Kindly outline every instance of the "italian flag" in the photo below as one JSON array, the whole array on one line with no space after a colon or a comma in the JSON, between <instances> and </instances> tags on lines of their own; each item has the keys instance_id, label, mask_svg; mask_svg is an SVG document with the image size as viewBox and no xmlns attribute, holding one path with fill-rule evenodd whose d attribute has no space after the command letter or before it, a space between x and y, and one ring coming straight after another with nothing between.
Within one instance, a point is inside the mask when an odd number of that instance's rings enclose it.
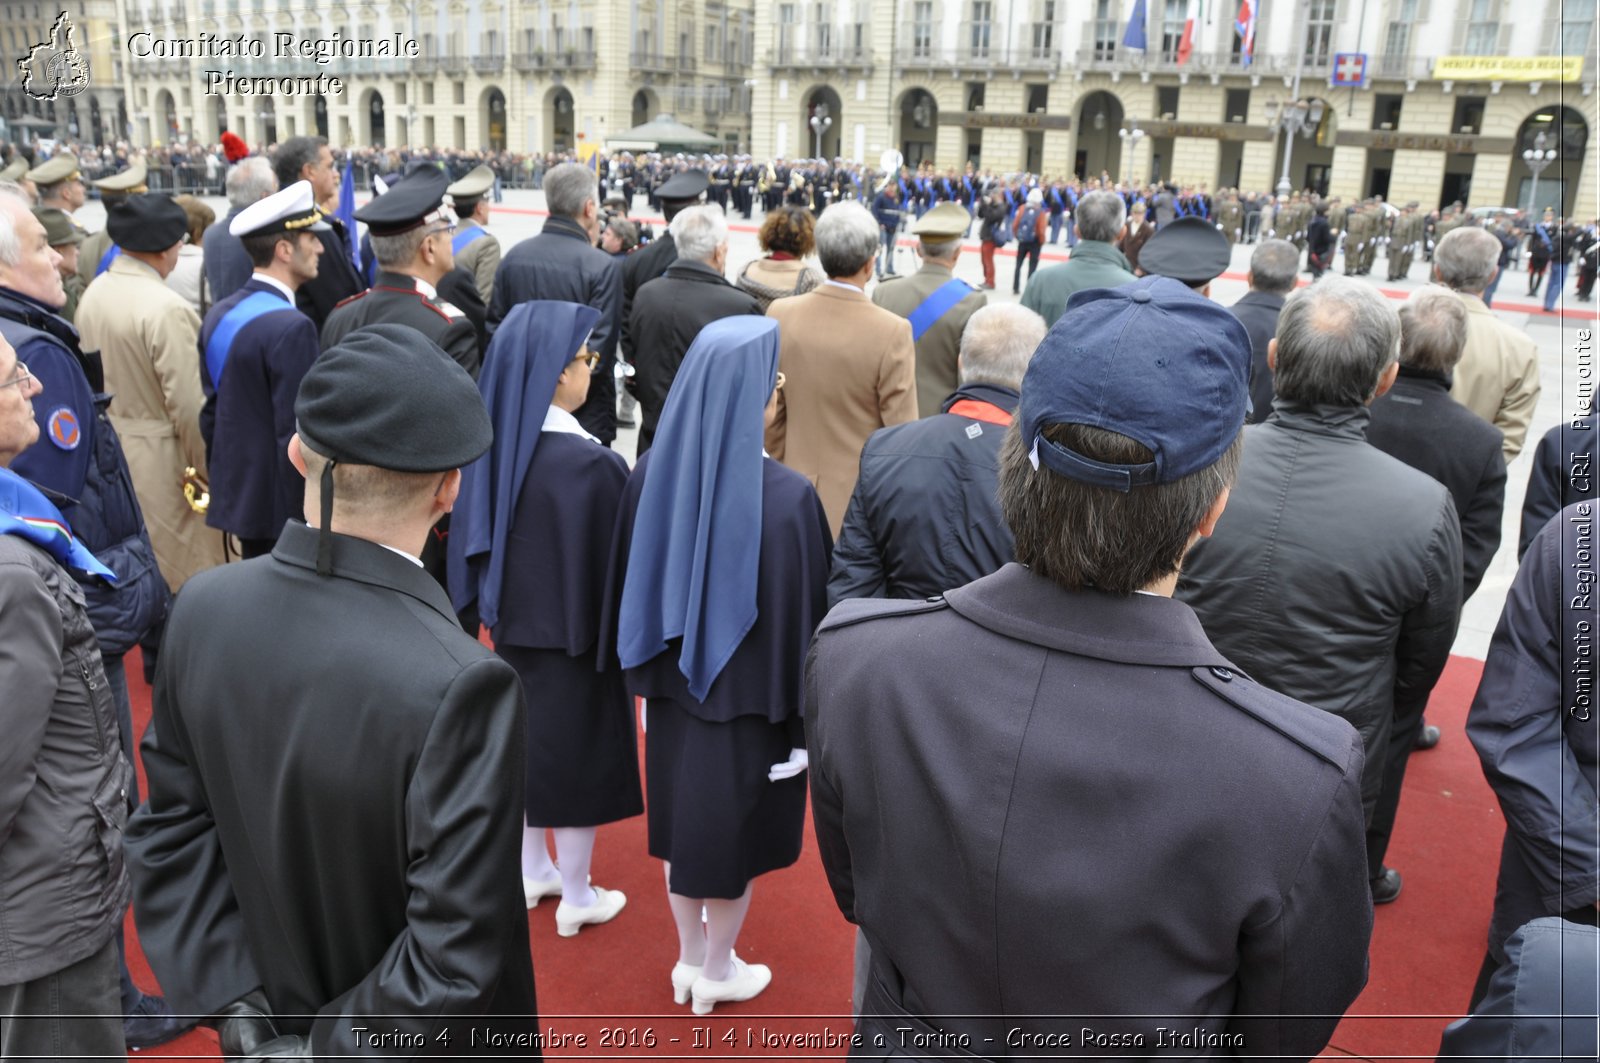
<instances>
[{"instance_id":1,"label":"italian flag","mask_svg":"<svg viewBox=\"0 0 1600 1063\"><path fill-rule=\"evenodd\" d=\"M1184 29L1176 53L1176 63L1181 66L1186 63L1192 55L1196 22L1196 0L1190 0L1186 6L1186 19ZM1204 0L1199 0L1199 5L1203 11Z\"/></svg>"}]
</instances>

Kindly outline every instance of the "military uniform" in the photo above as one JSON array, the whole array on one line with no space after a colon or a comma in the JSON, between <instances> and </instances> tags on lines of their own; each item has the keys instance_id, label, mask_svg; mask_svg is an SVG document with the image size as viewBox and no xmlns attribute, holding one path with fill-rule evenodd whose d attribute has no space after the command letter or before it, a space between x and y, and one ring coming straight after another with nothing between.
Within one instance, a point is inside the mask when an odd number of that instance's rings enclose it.
<instances>
[{"instance_id":1,"label":"military uniform","mask_svg":"<svg viewBox=\"0 0 1600 1063\"><path fill-rule=\"evenodd\" d=\"M87 235L65 210L57 208L34 208L33 214L45 228L48 242L53 250L73 245L81 246ZM69 322L74 320L77 306L85 287L81 278L76 271L62 278L67 300L57 314Z\"/></svg>"},{"instance_id":2,"label":"military uniform","mask_svg":"<svg viewBox=\"0 0 1600 1063\"><path fill-rule=\"evenodd\" d=\"M1239 243L1242 235L1244 219L1244 211L1236 195L1229 195L1224 202L1219 213L1219 218L1222 230L1229 239L1230 243Z\"/></svg>"},{"instance_id":3,"label":"military uniform","mask_svg":"<svg viewBox=\"0 0 1600 1063\"><path fill-rule=\"evenodd\" d=\"M1349 216L1344 250L1345 272L1346 276L1356 276L1360 271L1360 263L1369 235L1369 216L1362 210L1358 208L1353 210Z\"/></svg>"},{"instance_id":4,"label":"military uniform","mask_svg":"<svg viewBox=\"0 0 1600 1063\"><path fill-rule=\"evenodd\" d=\"M434 287L414 277L380 270L373 287L339 303L323 328L321 335L322 349L327 349L342 341L348 334L366 325L381 323L403 324L416 329L443 349L474 376L482 362L471 321L458 308L439 299Z\"/></svg>"},{"instance_id":5,"label":"military uniform","mask_svg":"<svg viewBox=\"0 0 1600 1063\"><path fill-rule=\"evenodd\" d=\"M465 270L473 279L484 304L491 300L495 273L501 260L502 253L499 241L476 221L466 217L474 211L479 201L493 187L494 173L487 165L480 165L460 180L448 186L445 192L452 197L459 220L457 230L452 239L452 250L456 267Z\"/></svg>"},{"instance_id":6,"label":"military uniform","mask_svg":"<svg viewBox=\"0 0 1600 1063\"><path fill-rule=\"evenodd\" d=\"M971 315L988 304L986 295L961 279L953 277L950 267L927 262L914 274L891 277L879 282L872 295L873 303L911 321L916 348L916 380L919 418L939 413L944 402L959 385L958 358L961 336ZM958 204L944 202L912 226L912 233L938 241L959 238L970 223L970 214Z\"/></svg>"},{"instance_id":7,"label":"military uniform","mask_svg":"<svg viewBox=\"0 0 1600 1063\"><path fill-rule=\"evenodd\" d=\"M1393 281L1407 278L1422 237L1422 218L1414 203L1408 205L1403 214L1395 220L1389 255L1389 280Z\"/></svg>"}]
</instances>

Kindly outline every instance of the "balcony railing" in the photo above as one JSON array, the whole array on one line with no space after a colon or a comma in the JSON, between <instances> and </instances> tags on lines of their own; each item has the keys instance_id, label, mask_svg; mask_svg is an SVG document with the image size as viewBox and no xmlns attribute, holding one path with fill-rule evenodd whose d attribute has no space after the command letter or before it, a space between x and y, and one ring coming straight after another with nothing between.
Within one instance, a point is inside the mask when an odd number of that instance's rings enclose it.
<instances>
[{"instance_id":1,"label":"balcony railing","mask_svg":"<svg viewBox=\"0 0 1600 1063\"><path fill-rule=\"evenodd\" d=\"M697 63L696 59L693 55L683 54L679 54L676 58L676 63L678 71L692 72L697 69Z\"/></svg>"},{"instance_id":2,"label":"balcony railing","mask_svg":"<svg viewBox=\"0 0 1600 1063\"><path fill-rule=\"evenodd\" d=\"M439 58L438 63L440 70L449 75L462 75L466 73L469 65L467 57L459 54L450 54Z\"/></svg>"},{"instance_id":3,"label":"balcony railing","mask_svg":"<svg viewBox=\"0 0 1600 1063\"><path fill-rule=\"evenodd\" d=\"M501 51L484 54L474 55L471 59L471 65L474 70L481 73L491 73L503 69L506 57Z\"/></svg>"},{"instance_id":4,"label":"balcony railing","mask_svg":"<svg viewBox=\"0 0 1600 1063\"><path fill-rule=\"evenodd\" d=\"M663 73L669 73L675 71L675 61L659 52L649 52L636 50L631 52L629 57L630 67L634 72Z\"/></svg>"},{"instance_id":5,"label":"balcony railing","mask_svg":"<svg viewBox=\"0 0 1600 1063\"><path fill-rule=\"evenodd\" d=\"M768 53L767 63L774 68L829 69L858 69L870 72L874 64L873 50L864 45L860 47L830 44L823 47L813 46L776 49Z\"/></svg>"},{"instance_id":6,"label":"balcony railing","mask_svg":"<svg viewBox=\"0 0 1600 1063\"><path fill-rule=\"evenodd\" d=\"M517 52L512 57L512 67L519 72L530 72L544 70L573 70L594 69L597 62L596 51L587 51L575 48L566 48L556 51Z\"/></svg>"},{"instance_id":7,"label":"balcony railing","mask_svg":"<svg viewBox=\"0 0 1600 1063\"><path fill-rule=\"evenodd\" d=\"M1084 71L1107 71L1169 73L1292 76L1296 69L1297 57L1290 53L1259 54L1246 66L1242 56L1229 52L1193 52L1187 63L1179 64L1174 55L1155 50L1144 52L1122 48L1108 49L1101 46L1080 48L1076 56L1076 69ZM1318 62L1308 58L1303 67L1303 76L1313 80L1329 77L1332 68L1331 59Z\"/></svg>"},{"instance_id":8,"label":"balcony railing","mask_svg":"<svg viewBox=\"0 0 1600 1063\"><path fill-rule=\"evenodd\" d=\"M965 38L957 48L940 48L916 41L902 44L896 53L895 62L898 69L936 71L941 70L989 72L1010 68L1056 71L1060 68L1061 59L1058 51L1025 47L1008 47L1000 39L992 39L986 47L980 41L976 46ZM1084 69L1111 69L1106 66L1098 65Z\"/></svg>"}]
</instances>

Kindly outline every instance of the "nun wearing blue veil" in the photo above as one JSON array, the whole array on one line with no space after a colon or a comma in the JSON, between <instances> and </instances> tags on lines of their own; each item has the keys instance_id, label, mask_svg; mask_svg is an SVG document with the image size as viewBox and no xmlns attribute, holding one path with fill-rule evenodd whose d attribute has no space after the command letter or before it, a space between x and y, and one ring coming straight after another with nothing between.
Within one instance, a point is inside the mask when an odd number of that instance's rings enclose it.
<instances>
[{"instance_id":1,"label":"nun wearing blue veil","mask_svg":"<svg viewBox=\"0 0 1600 1063\"><path fill-rule=\"evenodd\" d=\"M716 1003L751 999L771 981L769 967L741 962L732 952L757 875L793 864L800 855L806 794L802 683L805 657L814 628L824 615L831 542L825 512L808 480L763 455L763 432L777 411L779 328L771 319L742 315L707 324L690 347L668 395L653 443L630 477L619 516L612 568L615 644L631 693L648 699L646 744L649 852L665 861L668 893L681 948L670 978L678 1004L692 997L695 1014L708 1014Z\"/></svg>"},{"instance_id":2,"label":"nun wearing blue veil","mask_svg":"<svg viewBox=\"0 0 1600 1063\"><path fill-rule=\"evenodd\" d=\"M588 306L562 302L527 301L514 308L496 332L478 382L495 430L491 449L465 470L448 543L449 588L458 611L475 604L500 654L522 677L528 720L522 873L526 905L532 909L542 897L560 894L555 919L560 936L613 919L627 901L623 892L590 885L589 873L597 826L643 812L632 705L610 652L600 653L599 633L612 538L628 470L623 458L584 431L572 413L587 399L593 359L585 344L600 314ZM557 859L553 862L546 842L546 827L553 836Z\"/></svg>"}]
</instances>

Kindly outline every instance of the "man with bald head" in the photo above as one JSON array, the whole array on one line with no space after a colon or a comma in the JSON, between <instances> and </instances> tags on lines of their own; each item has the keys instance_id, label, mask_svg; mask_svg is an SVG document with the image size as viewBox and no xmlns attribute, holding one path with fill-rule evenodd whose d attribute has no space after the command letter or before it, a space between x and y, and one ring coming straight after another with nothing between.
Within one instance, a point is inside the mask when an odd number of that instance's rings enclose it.
<instances>
[{"instance_id":1,"label":"man with bald head","mask_svg":"<svg viewBox=\"0 0 1600 1063\"><path fill-rule=\"evenodd\" d=\"M1451 230L1435 245L1433 263L1436 281L1457 292L1468 312L1467 343L1452 378L1451 396L1503 432L1503 455L1508 465L1521 451L1541 390L1537 349L1531 338L1494 316L1482 297L1497 272L1502 245L1498 239L1483 228L1462 226Z\"/></svg>"}]
</instances>

